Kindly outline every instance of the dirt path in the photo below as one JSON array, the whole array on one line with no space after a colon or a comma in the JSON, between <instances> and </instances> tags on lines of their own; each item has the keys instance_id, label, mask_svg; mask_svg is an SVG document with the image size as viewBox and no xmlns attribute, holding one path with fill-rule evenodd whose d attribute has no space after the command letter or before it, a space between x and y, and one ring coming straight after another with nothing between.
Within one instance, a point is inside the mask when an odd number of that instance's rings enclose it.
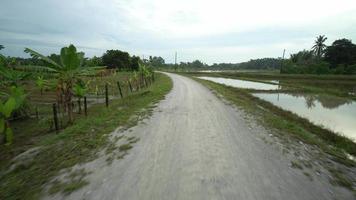
<instances>
[{"instance_id":1,"label":"dirt path","mask_svg":"<svg viewBox=\"0 0 356 200\"><path fill-rule=\"evenodd\" d=\"M257 126L245 119L242 111L236 110L219 99L210 91L200 84L188 78L173 74L169 74L174 83L173 89L161 103L155 108L152 116L131 129L115 134L124 134L128 136L136 136L140 139L123 159L113 161L112 165L107 165L103 157L83 166L93 173L87 176L90 184L79 190L67 196L52 196L51 199L99 199L103 200L120 199L203 199L241 199L245 200L254 199L309 200L322 199L353 199L352 194L345 189L331 185L326 177L321 176L312 180L303 174L301 170L290 167L291 161L278 149L264 142L260 136L270 134L264 128Z\"/></svg>"}]
</instances>

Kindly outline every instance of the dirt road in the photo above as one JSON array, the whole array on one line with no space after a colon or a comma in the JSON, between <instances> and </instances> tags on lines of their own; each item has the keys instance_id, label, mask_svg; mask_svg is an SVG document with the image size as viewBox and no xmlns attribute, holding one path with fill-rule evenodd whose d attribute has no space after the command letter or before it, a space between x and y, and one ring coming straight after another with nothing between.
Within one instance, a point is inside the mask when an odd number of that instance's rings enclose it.
<instances>
[{"instance_id":1,"label":"dirt road","mask_svg":"<svg viewBox=\"0 0 356 200\"><path fill-rule=\"evenodd\" d=\"M268 137L269 132L252 121L245 119L243 112L228 105L218 98L210 91L200 84L188 78L173 74L169 74L173 81L174 87L164 100L155 108L152 116L131 129L115 134L123 134L129 136L136 136L140 139L123 159L113 161L112 165L107 165L103 157L83 166L93 173L87 176L90 184L79 190L67 196L53 196L47 198L60 199L98 199L105 200L118 199L122 200L133 199L202 199L235 199L248 200L253 199L274 200L279 199L297 200L336 199L353 199L352 194L344 189L330 184L327 177L313 175L313 181L300 170L291 167L291 160L278 149L262 140L263 135Z\"/></svg>"}]
</instances>

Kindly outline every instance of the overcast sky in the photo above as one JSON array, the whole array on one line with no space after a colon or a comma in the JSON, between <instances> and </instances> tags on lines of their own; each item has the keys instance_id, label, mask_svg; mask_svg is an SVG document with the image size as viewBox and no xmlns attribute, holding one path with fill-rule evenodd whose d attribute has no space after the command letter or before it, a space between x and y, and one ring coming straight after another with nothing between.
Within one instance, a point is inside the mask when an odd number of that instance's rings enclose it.
<instances>
[{"instance_id":1,"label":"overcast sky","mask_svg":"<svg viewBox=\"0 0 356 200\"><path fill-rule=\"evenodd\" d=\"M0 43L6 47L0 53L12 56L27 56L22 52L27 46L44 54L59 53L60 48L71 43L75 45L88 56L96 55L100 56L108 49L120 49L141 57L151 55L161 56L168 62L174 62L174 51L178 52L178 61L191 61L197 59L209 64L220 62L240 62L255 58L270 57L280 57L285 47L287 55L302 49L310 49L316 36L325 34L328 38L327 45L339 38L347 38L356 42L356 0L221 0L215 1L199 0L33 0L1 0L0 7Z\"/></svg>"}]
</instances>

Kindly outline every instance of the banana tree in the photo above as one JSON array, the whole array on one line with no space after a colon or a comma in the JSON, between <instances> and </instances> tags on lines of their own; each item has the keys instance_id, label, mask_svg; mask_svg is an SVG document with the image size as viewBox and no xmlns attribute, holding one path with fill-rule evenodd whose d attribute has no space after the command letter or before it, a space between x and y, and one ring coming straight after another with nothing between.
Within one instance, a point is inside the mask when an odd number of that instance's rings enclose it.
<instances>
[{"instance_id":1,"label":"banana tree","mask_svg":"<svg viewBox=\"0 0 356 200\"><path fill-rule=\"evenodd\" d=\"M139 64L139 71L141 75L141 79L146 87L147 85L148 87L147 83L148 85L147 81L149 77L150 78L151 77L151 73L145 65L141 64Z\"/></svg>"},{"instance_id":2,"label":"banana tree","mask_svg":"<svg viewBox=\"0 0 356 200\"><path fill-rule=\"evenodd\" d=\"M30 76L32 74L25 72L23 72L11 69L12 68L5 67L6 65L6 61L4 57L5 56L0 55L0 81L2 85L6 85L15 86L19 85L20 81L24 80Z\"/></svg>"},{"instance_id":3,"label":"banana tree","mask_svg":"<svg viewBox=\"0 0 356 200\"><path fill-rule=\"evenodd\" d=\"M37 58L41 59L49 64L49 66L41 67L46 69L56 74L58 82L57 85L58 90L64 95L64 103L67 107L68 119L69 124L73 123L73 105L72 107L73 89L74 84L78 81L82 75L88 75L92 73L95 68L88 68L83 66L84 53L78 52L74 45L70 45L67 47L62 47L60 54L60 63L57 63L49 58L35 51L28 48L25 49L25 52L30 54L33 58ZM57 94L57 98L58 98L60 94Z\"/></svg>"},{"instance_id":4,"label":"banana tree","mask_svg":"<svg viewBox=\"0 0 356 200\"><path fill-rule=\"evenodd\" d=\"M74 94L78 99L78 112L80 115L81 111L81 97L82 99L85 95L87 91L87 84L85 85L77 83L74 86Z\"/></svg>"},{"instance_id":5,"label":"banana tree","mask_svg":"<svg viewBox=\"0 0 356 200\"><path fill-rule=\"evenodd\" d=\"M43 94L43 90L47 87L48 83L49 82L42 77L44 76L38 76L36 80L36 85L40 90L41 97Z\"/></svg>"},{"instance_id":6,"label":"banana tree","mask_svg":"<svg viewBox=\"0 0 356 200\"><path fill-rule=\"evenodd\" d=\"M11 128L9 120L15 111L17 111L24 104L26 97L24 90L21 86L12 86L11 85L9 94L7 94L3 93L3 99L7 99L5 100L0 100L0 133L4 134L5 136L5 143L9 145L13 142L13 132Z\"/></svg>"},{"instance_id":7,"label":"banana tree","mask_svg":"<svg viewBox=\"0 0 356 200\"><path fill-rule=\"evenodd\" d=\"M138 75L136 71L135 71L132 78L133 78L134 81L136 85L136 90L137 92L140 88L140 85Z\"/></svg>"}]
</instances>

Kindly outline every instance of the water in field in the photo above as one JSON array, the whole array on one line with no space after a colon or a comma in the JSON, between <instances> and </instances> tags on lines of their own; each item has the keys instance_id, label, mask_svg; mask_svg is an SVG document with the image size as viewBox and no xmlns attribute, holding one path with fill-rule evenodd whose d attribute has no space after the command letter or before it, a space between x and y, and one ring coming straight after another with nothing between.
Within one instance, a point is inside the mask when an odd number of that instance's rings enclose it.
<instances>
[{"instance_id":1,"label":"water in field","mask_svg":"<svg viewBox=\"0 0 356 200\"><path fill-rule=\"evenodd\" d=\"M198 78L211 81L229 86L240 88L248 89L263 90L276 90L278 89L278 85L270 84L263 83L250 81L234 79L225 78L215 77L198 77Z\"/></svg>"},{"instance_id":2,"label":"water in field","mask_svg":"<svg viewBox=\"0 0 356 200\"><path fill-rule=\"evenodd\" d=\"M319 95L301 94L291 94L279 93L281 94L273 93L255 93L253 95L258 97L269 102L286 110L291 111L302 117L306 118L315 124L320 125L333 131L339 133L356 141L356 102L351 100L330 96Z\"/></svg>"}]
</instances>

